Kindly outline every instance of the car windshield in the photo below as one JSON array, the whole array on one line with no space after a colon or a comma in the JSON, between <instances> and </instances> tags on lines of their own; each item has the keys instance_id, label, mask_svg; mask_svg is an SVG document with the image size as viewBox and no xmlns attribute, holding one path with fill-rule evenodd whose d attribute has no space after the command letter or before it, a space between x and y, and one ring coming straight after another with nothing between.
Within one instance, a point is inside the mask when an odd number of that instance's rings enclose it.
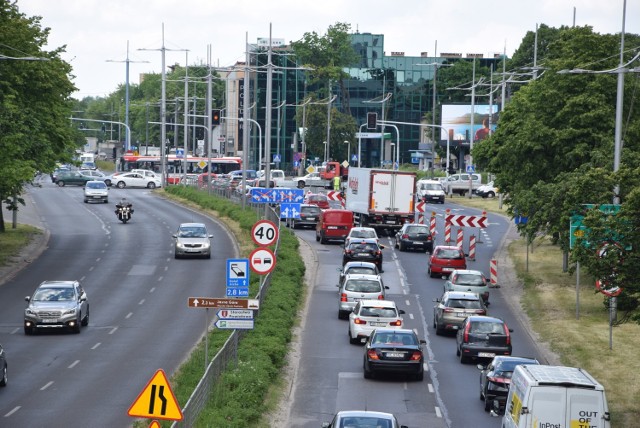
<instances>
[{"instance_id":1,"label":"car windshield","mask_svg":"<svg viewBox=\"0 0 640 428\"><path fill-rule=\"evenodd\" d=\"M516 365L537 364L533 362L513 361L502 361L498 368L497 366L495 371L505 374L505 377L511 377L511 373L515 370Z\"/></svg>"},{"instance_id":2,"label":"car windshield","mask_svg":"<svg viewBox=\"0 0 640 428\"><path fill-rule=\"evenodd\" d=\"M185 227L180 229L178 236L179 234L179 237L188 238L203 238L207 237L207 233L205 228L203 227Z\"/></svg>"},{"instance_id":3,"label":"car windshield","mask_svg":"<svg viewBox=\"0 0 640 428\"><path fill-rule=\"evenodd\" d=\"M32 299L32 301L70 301L74 300L74 294L73 289L69 288L41 288L37 290Z\"/></svg>"},{"instance_id":4,"label":"car windshield","mask_svg":"<svg viewBox=\"0 0 640 428\"><path fill-rule=\"evenodd\" d=\"M438 258L447 259L463 259L464 255L459 250L455 249L440 249L436 254L437 259Z\"/></svg>"},{"instance_id":5,"label":"car windshield","mask_svg":"<svg viewBox=\"0 0 640 428\"><path fill-rule=\"evenodd\" d=\"M453 283L458 285L473 286L484 286L485 284L483 277L479 275L473 274L458 274L452 281Z\"/></svg>"},{"instance_id":6,"label":"car windshield","mask_svg":"<svg viewBox=\"0 0 640 428\"><path fill-rule=\"evenodd\" d=\"M406 229L406 233L412 235L422 234L426 235L429 234L429 228L425 226L411 226L413 227L409 227Z\"/></svg>"},{"instance_id":7,"label":"car windshield","mask_svg":"<svg viewBox=\"0 0 640 428\"><path fill-rule=\"evenodd\" d=\"M363 280L352 280L346 281L345 288L346 291L361 292L381 292L381 284L377 281L367 280L361 279Z\"/></svg>"},{"instance_id":8,"label":"car windshield","mask_svg":"<svg viewBox=\"0 0 640 428\"><path fill-rule=\"evenodd\" d=\"M353 243L349 245L349 249L352 251L357 252L373 252L377 250L378 249L376 244L374 243Z\"/></svg>"},{"instance_id":9,"label":"car windshield","mask_svg":"<svg viewBox=\"0 0 640 428\"><path fill-rule=\"evenodd\" d=\"M352 230L351 235L350 233L351 238L377 238L377 234L376 234L375 230Z\"/></svg>"},{"instance_id":10,"label":"car windshield","mask_svg":"<svg viewBox=\"0 0 640 428\"><path fill-rule=\"evenodd\" d=\"M314 215L318 215L321 213L321 209L318 207L314 207L316 206L312 207L301 207L301 208L300 212L305 214Z\"/></svg>"},{"instance_id":11,"label":"car windshield","mask_svg":"<svg viewBox=\"0 0 640 428\"><path fill-rule=\"evenodd\" d=\"M503 325L501 323L491 322L471 322L470 332L476 334L480 333L481 334L504 334L505 332Z\"/></svg>"},{"instance_id":12,"label":"car windshield","mask_svg":"<svg viewBox=\"0 0 640 428\"><path fill-rule=\"evenodd\" d=\"M393 428L392 422L388 419L373 417L348 417L341 419L339 427L335 428Z\"/></svg>"},{"instance_id":13,"label":"car windshield","mask_svg":"<svg viewBox=\"0 0 640 428\"><path fill-rule=\"evenodd\" d=\"M365 274L376 275L376 269L374 268L366 267L356 266L348 269L345 273L354 274Z\"/></svg>"},{"instance_id":14,"label":"car windshield","mask_svg":"<svg viewBox=\"0 0 640 428\"><path fill-rule=\"evenodd\" d=\"M482 306L479 300L459 299L450 299L447 303L447 307L458 309L482 309Z\"/></svg>"},{"instance_id":15,"label":"car windshield","mask_svg":"<svg viewBox=\"0 0 640 428\"><path fill-rule=\"evenodd\" d=\"M373 342L375 344L389 344L412 345L417 345L416 339L412 334L396 333L380 333L375 335Z\"/></svg>"},{"instance_id":16,"label":"car windshield","mask_svg":"<svg viewBox=\"0 0 640 428\"><path fill-rule=\"evenodd\" d=\"M87 185L88 188L97 189L102 189L106 188L106 184L102 182L88 182Z\"/></svg>"},{"instance_id":17,"label":"car windshield","mask_svg":"<svg viewBox=\"0 0 640 428\"><path fill-rule=\"evenodd\" d=\"M442 186L440 184L432 183L422 183L420 189L423 190L427 190L440 191L442 190Z\"/></svg>"},{"instance_id":18,"label":"car windshield","mask_svg":"<svg viewBox=\"0 0 640 428\"><path fill-rule=\"evenodd\" d=\"M363 307L360 312L360 316L375 317L386 317L388 318L397 316L397 312L395 308L383 307Z\"/></svg>"}]
</instances>

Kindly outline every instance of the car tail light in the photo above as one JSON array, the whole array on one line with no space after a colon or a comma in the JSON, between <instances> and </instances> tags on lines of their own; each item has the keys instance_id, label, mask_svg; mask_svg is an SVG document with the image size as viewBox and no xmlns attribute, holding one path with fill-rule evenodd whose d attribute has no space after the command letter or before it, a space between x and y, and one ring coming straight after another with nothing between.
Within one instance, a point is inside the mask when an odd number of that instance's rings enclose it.
<instances>
[{"instance_id":1,"label":"car tail light","mask_svg":"<svg viewBox=\"0 0 640 428\"><path fill-rule=\"evenodd\" d=\"M379 360L379 357L376 351L374 350L368 350L367 353L368 358L372 360Z\"/></svg>"},{"instance_id":2,"label":"car tail light","mask_svg":"<svg viewBox=\"0 0 640 428\"><path fill-rule=\"evenodd\" d=\"M503 327L505 332L506 338L506 344L509 345L510 343L510 333L507 325L504 322Z\"/></svg>"},{"instance_id":3,"label":"car tail light","mask_svg":"<svg viewBox=\"0 0 640 428\"><path fill-rule=\"evenodd\" d=\"M355 324L361 324L363 325L367 323L366 321L359 318L355 318L354 321Z\"/></svg>"},{"instance_id":4,"label":"car tail light","mask_svg":"<svg viewBox=\"0 0 640 428\"><path fill-rule=\"evenodd\" d=\"M402 239L407 239L409 238L408 234L403 234L402 237Z\"/></svg>"},{"instance_id":5,"label":"car tail light","mask_svg":"<svg viewBox=\"0 0 640 428\"><path fill-rule=\"evenodd\" d=\"M380 256L381 255L381 251L379 250L377 250L375 254L377 255L375 256Z\"/></svg>"},{"instance_id":6,"label":"car tail light","mask_svg":"<svg viewBox=\"0 0 640 428\"><path fill-rule=\"evenodd\" d=\"M500 377L491 376L487 377L487 380L494 383L508 384L510 383L510 379L501 377Z\"/></svg>"},{"instance_id":7,"label":"car tail light","mask_svg":"<svg viewBox=\"0 0 640 428\"><path fill-rule=\"evenodd\" d=\"M421 360L422 356L422 352L418 351L414 351L411 356L410 360L413 361L417 361Z\"/></svg>"},{"instance_id":8,"label":"car tail light","mask_svg":"<svg viewBox=\"0 0 640 428\"><path fill-rule=\"evenodd\" d=\"M350 255L352 254L352 250L346 249L345 252L345 254Z\"/></svg>"},{"instance_id":9,"label":"car tail light","mask_svg":"<svg viewBox=\"0 0 640 428\"><path fill-rule=\"evenodd\" d=\"M348 301L347 296L347 294L342 292L340 301L342 302L346 302Z\"/></svg>"},{"instance_id":10,"label":"car tail light","mask_svg":"<svg viewBox=\"0 0 640 428\"><path fill-rule=\"evenodd\" d=\"M484 292L483 294L483 298L485 301L489 299L489 292Z\"/></svg>"},{"instance_id":11,"label":"car tail light","mask_svg":"<svg viewBox=\"0 0 640 428\"><path fill-rule=\"evenodd\" d=\"M486 315L486 309L480 309L476 310L476 313L480 315Z\"/></svg>"},{"instance_id":12,"label":"car tail light","mask_svg":"<svg viewBox=\"0 0 640 428\"><path fill-rule=\"evenodd\" d=\"M463 338L463 340L465 343L469 341L469 332L471 325L471 323L467 323L465 327Z\"/></svg>"},{"instance_id":13,"label":"car tail light","mask_svg":"<svg viewBox=\"0 0 640 428\"><path fill-rule=\"evenodd\" d=\"M443 311L447 313L453 313L454 311L454 309L453 308L446 307Z\"/></svg>"},{"instance_id":14,"label":"car tail light","mask_svg":"<svg viewBox=\"0 0 640 428\"><path fill-rule=\"evenodd\" d=\"M380 300L384 300L385 298L385 296L381 294L379 294L377 299Z\"/></svg>"},{"instance_id":15,"label":"car tail light","mask_svg":"<svg viewBox=\"0 0 640 428\"><path fill-rule=\"evenodd\" d=\"M393 321L388 324L391 326L401 327L402 325L402 320L395 320L397 321Z\"/></svg>"}]
</instances>

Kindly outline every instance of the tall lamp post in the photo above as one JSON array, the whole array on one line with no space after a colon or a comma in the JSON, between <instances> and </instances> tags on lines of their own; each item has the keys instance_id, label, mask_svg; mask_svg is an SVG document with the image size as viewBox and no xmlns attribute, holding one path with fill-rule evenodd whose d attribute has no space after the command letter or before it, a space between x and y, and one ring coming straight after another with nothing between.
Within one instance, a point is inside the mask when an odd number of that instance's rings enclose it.
<instances>
[{"instance_id":1,"label":"tall lamp post","mask_svg":"<svg viewBox=\"0 0 640 428\"><path fill-rule=\"evenodd\" d=\"M350 165L351 160L350 162L350 141L344 141L344 143L348 145L347 154L347 161Z\"/></svg>"}]
</instances>

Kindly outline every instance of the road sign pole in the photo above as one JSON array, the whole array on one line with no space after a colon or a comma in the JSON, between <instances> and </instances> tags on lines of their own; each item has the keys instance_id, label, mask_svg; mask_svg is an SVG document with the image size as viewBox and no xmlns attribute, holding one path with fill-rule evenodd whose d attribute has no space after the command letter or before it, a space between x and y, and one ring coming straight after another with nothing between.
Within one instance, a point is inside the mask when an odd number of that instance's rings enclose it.
<instances>
[{"instance_id":1,"label":"road sign pole","mask_svg":"<svg viewBox=\"0 0 640 428\"><path fill-rule=\"evenodd\" d=\"M204 337L205 335L205 350L204 367L205 372L207 367L208 361L208 328L209 324L208 321L209 317L208 316L209 308L206 308L205 315L205 332Z\"/></svg>"}]
</instances>

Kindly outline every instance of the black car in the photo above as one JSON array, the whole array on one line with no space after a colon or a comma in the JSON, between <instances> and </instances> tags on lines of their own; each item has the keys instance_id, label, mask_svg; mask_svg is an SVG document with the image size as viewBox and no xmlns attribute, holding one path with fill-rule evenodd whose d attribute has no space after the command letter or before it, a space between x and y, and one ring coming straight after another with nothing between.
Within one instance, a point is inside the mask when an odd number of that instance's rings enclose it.
<instances>
[{"instance_id":1,"label":"black car","mask_svg":"<svg viewBox=\"0 0 640 428\"><path fill-rule=\"evenodd\" d=\"M314 205L302 204L300 210L300 218L293 218L290 220L290 224L293 229L304 226L310 226L315 228L318 222L319 218L321 214L321 210L318 206Z\"/></svg>"},{"instance_id":2,"label":"black car","mask_svg":"<svg viewBox=\"0 0 640 428\"><path fill-rule=\"evenodd\" d=\"M417 249L431 253L433 250L433 237L428 226L419 224L404 224L400 230L395 234L395 248L399 248L399 251L404 251L408 249Z\"/></svg>"},{"instance_id":3,"label":"black car","mask_svg":"<svg viewBox=\"0 0 640 428\"><path fill-rule=\"evenodd\" d=\"M473 358L493 358L498 355L511 355L512 351L511 337L510 334L514 330L508 328L507 324L501 319L488 316L470 316L465 319L456 336L456 355L460 357L460 362L464 363Z\"/></svg>"},{"instance_id":4,"label":"black car","mask_svg":"<svg viewBox=\"0 0 640 428\"><path fill-rule=\"evenodd\" d=\"M6 354L1 344L0 345L0 387L4 387L8 384L7 367Z\"/></svg>"},{"instance_id":5,"label":"black car","mask_svg":"<svg viewBox=\"0 0 640 428\"><path fill-rule=\"evenodd\" d=\"M478 364L477 368L481 371L480 376L480 399L485 401L484 408L486 412L492 409L490 408L495 408L494 401L497 400L498 404L499 413L503 413L510 385L511 378L516 366L521 365L538 365L539 363L536 359L510 356L497 356L487 365Z\"/></svg>"},{"instance_id":6,"label":"black car","mask_svg":"<svg viewBox=\"0 0 640 428\"><path fill-rule=\"evenodd\" d=\"M411 375L418 381L422 381L424 376L424 364L423 345L427 341L419 339L413 330L405 329L377 329L372 332L367 341L364 348L364 359L363 364L364 378L369 379L374 377L377 372L400 373Z\"/></svg>"},{"instance_id":7,"label":"black car","mask_svg":"<svg viewBox=\"0 0 640 428\"><path fill-rule=\"evenodd\" d=\"M366 239L351 240L344 248L343 253L343 259L342 263L343 265L351 261L362 261L374 263L378 268L380 272L383 272L382 266L383 258L382 250L384 246L380 244L377 239L370 238Z\"/></svg>"}]
</instances>

